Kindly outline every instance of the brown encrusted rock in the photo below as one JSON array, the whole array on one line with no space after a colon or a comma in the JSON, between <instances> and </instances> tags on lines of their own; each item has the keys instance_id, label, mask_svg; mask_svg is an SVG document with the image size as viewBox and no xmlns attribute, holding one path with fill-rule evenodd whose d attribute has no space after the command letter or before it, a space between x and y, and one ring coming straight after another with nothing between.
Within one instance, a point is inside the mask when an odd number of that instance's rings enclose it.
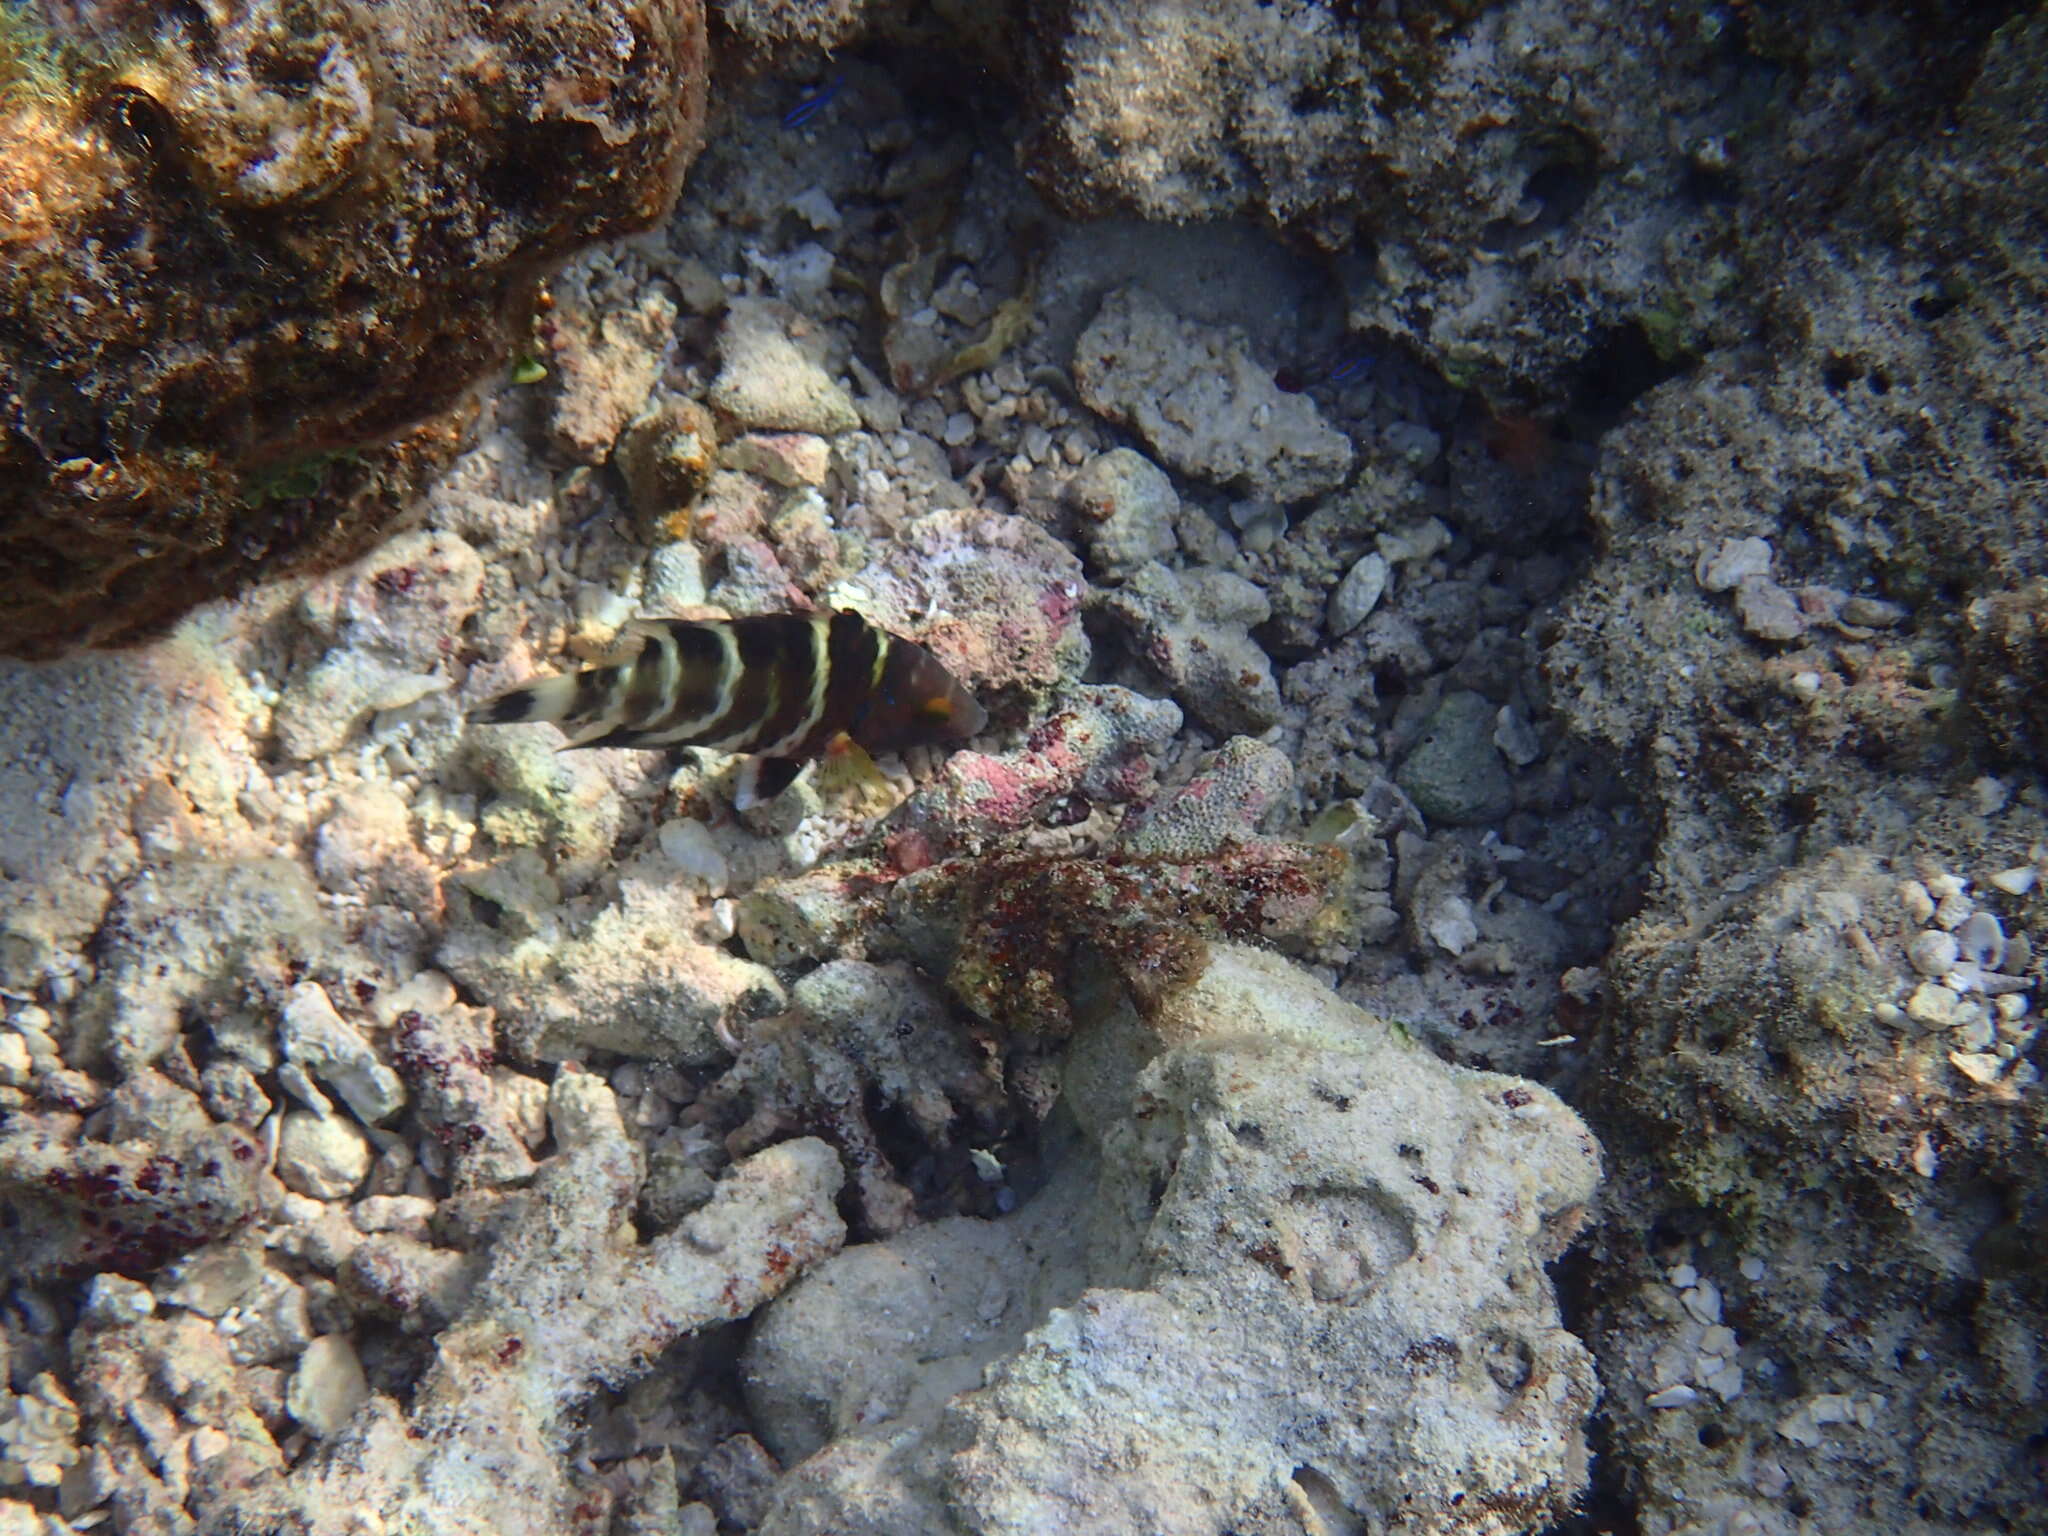
<instances>
[{"instance_id":1,"label":"brown encrusted rock","mask_svg":"<svg viewBox=\"0 0 2048 1536\"><path fill-rule=\"evenodd\" d=\"M1332 847L1260 839L1222 848L1197 861L1119 851L1092 857L1011 852L950 860L904 878L892 892L890 919L918 963L943 977L950 991L970 1012L1005 1031L1063 1037L1074 1028L1070 973L1082 954L1099 954L1142 1012L1154 1013L1202 973L1211 939L1252 941L1311 951L1343 917L1333 903L1346 855Z\"/></svg>"},{"instance_id":2,"label":"brown encrusted rock","mask_svg":"<svg viewBox=\"0 0 2048 1536\"><path fill-rule=\"evenodd\" d=\"M1967 626L1963 639L1968 699L1989 740L2001 754L2020 761L2038 763L2048 743L2048 700L2041 687L2048 674L2048 580L2037 580L2020 589L1995 592L1974 601L1966 611Z\"/></svg>"},{"instance_id":3,"label":"brown encrusted rock","mask_svg":"<svg viewBox=\"0 0 2048 1536\"><path fill-rule=\"evenodd\" d=\"M706 408L691 398L678 396L658 400L625 426L612 450L612 460L623 477L641 535L651 543L669 543L690 535L693 507L710 483L718 447L716 424Z\"/></svg>"},{"instance_id":4,"label":"brown encrusted rock","mask_svg":"<svg viewBox=\"0 0 2048 1536\"><path fill-rule=\"evenodd\" d=\"M667 212L701 130L705 49L701 0L522 0L495 6L361 4L353 0L218 0L173 8L100 4L43 5L50 23L10 6L0 21L0 565L0 653L35 656L147 637L199 602L250 580L356 553L395 517L420 473L453 448L453 409L526 330L536 281L579 245L652 224Z\"/></svg>"},{"instance_id":5,"label":"brown encrusted rock","mask_svg":"<svg viewBox=\"0 0 2048 1536\"><path fill-rule=\"evenodd\" d=\"M675 303L662 294L648 294L628 303L612 303L585 271L573 268L549 289L557 303L545 328L548 361L558 382L548 429L555 446L570 457L589 465L603 464L610 457L624 427L639 413L661 372L668 338L676 321Z\"/></svg>"}]
</instances>

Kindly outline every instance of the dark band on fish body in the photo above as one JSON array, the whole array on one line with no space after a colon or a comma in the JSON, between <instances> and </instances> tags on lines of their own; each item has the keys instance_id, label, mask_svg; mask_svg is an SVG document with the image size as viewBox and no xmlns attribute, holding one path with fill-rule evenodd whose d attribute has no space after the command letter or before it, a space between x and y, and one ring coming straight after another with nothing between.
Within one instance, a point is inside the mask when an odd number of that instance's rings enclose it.
<instances>
[{"instance_id":1,"label":"dark band on fish body","mask_svg":"<svg viewBox=\"0 0 2048 1536\"><path fill-rule=\"evenodd\" d=\"M627 660L522 685L475 708L469 718L482 724L554 719L572 731L571 746L638 747L703 746L799 762L814 758L843 736L874 752L966 739L983 727L986 712L931 653L844 610L830 616L766 615L716 622L661 620L639 622L640 648ZM786 783L784 770L770 776Z\"/></svg>"},{"instance_id":2,"label":"dark band on fish body","mask_svg":"<svg viewBox=\"0 0 2048 1536\"><path fill-rule=\"evenodd\" d=\"M742 662L741 683L731 714L737 737L729 738L733 751L759 752L774 744L801 722L809 708L812 684L817 672L816 626L807 618L800 623L736 626Z\"/></svg>"},{"instance_id":3,"label":"dark band on fish body","mask_svg":"<svg viewBox=\"0 0 2048 1536\"><path fill-rule=\"evenodd\" d=\"M823 719L813 733L813 738L828 720L857 739L882 661L888 652L892 637L843 610L832 618L828 641L828 678ZM807 743L813 755L824 746L823 738Z\"/></svg>"}]
</instances>

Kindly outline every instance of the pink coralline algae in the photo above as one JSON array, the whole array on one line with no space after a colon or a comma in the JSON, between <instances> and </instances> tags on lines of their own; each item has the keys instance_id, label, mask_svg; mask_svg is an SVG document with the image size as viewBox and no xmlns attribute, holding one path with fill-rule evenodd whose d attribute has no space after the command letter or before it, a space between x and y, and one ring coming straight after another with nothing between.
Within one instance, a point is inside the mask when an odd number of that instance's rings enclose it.
<instances>
[{"instance_id":1,"label":"pink coralline algae","mask_svg":"<svg viewBox=\"0 0 2048 1536\"><path fill-rule=\"evenodd\" d=\"M1081 820L1087 809L1079 803L1126 804L1143 797L1152 784L1152 755L1164 750L1182 723L1177 707L1113 687L1082 686L1060 696L1051 715L1033 730L1021 751L995 756L969 751L954 754L934 779L897 811L885 842L894 863L906 872L1017 833L1041 821L1063 801L1073 802Z\"/></svg>"},{"instance_id":2,"label":"pink coralline algae","mask_svg":"<svg viewBox=\"0 0 2048 1536\"><path fill-rule=\"evenodd\" d=\"M996 720L1013 723L1031 717L1051 693L1077 679L1089 659L1089 645L1078 618L1086 586L1075 554L1027 518L975 510L942 510L912 521L856 580L863 599L853 603L873 622L923 642L955 675L970 681Z\"/></svg>"}]
</instances>

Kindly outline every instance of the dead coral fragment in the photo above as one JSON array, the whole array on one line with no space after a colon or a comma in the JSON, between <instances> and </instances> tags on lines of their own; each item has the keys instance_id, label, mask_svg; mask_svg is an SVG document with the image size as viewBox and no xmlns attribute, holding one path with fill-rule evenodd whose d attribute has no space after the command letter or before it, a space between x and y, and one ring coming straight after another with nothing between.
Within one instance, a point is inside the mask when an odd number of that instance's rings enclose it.
<instances>
[{"instance_id":1,"label":"dead coral fragment","mask_svg":"<svg viewBox=\"0 0 2048 1536\"><path fill-rule=\"evenodd\" d=\"M711 1106L744 1100L751 1113L726 1139L726 1150L739 1157L796 1132L823 1134L841 1151L868 1227L887 1235L907 1227L915 1214L913 1197L882 1147L869 1116L879 1110L896 1111L933 1150L951 1149L961 1131L972 1126L983 1140L995 1136L1006 1118L1003 1090L995 1064L951 1024L938 989L908 968L837 958L809 974L793 988L792 1007L782 1018L750 1029L738 1061L705 1095Z\"/></svg>"},{"instance_id":2,"label":"dead coral fragment","mask_svg":"<svg viewBox=\"0 0 2048 1536\"><path fill-rule=\"evenodd\" d=\"M572 1410L597 1387L625 1381L686 1333L745 1316L842 1243L845 1230L833 1206L842 1175L830 1148L810 1139L782 1143L732 1168L709 1201L671 1233L644 1245L620 1236L643 1176L638 1152L608 1088L589 1074L568 1072L554 1082L548 1108L559 1152L540 1171L524 1214L500 1237L462 1315L437 1341L436 1358L405 1408L378 1394L291 1479L289 1513L321 1536L344 1529L337 1510L374 1510L386 1530L415 1529L476 1536L508 1530L504 1510L520 1510L525 1528L566 1531L584 1528L575 1514L587 1490L556 1457Z\"/></svg>"},{"instance_id":3,"label":"dead coral fragment","mask_svg":"<svg viewBox=\"0 0 2048 1536\"><path fill-rule=\"evenodd\" d=\"M0 1139L0 1199L18 1219L0 1263L0 1276L111 1270L130 1275L145 1274L233 1228L253 1212L264 1159L255 1140L236 1128L216 1125L175 1144L67 1142L57 1127L22 1128Z\"/></svg>"},{"instance_id":4,"label":"dead coral fragment","mask_svg":"<svg viewBox=\"0 0 2048 1536\"><path fill-rule=\"evenodd\" d=\"M78 1411L55 1376L46 1372L37 1378L28 1392L15 1397L0 1391L0 1471L0 1486L25 1483L32 1486L53 1487L60 1482L67 1467L76 1462L80 1454L76 1439L79 1423Z\"/></svg>"}]
</instances>

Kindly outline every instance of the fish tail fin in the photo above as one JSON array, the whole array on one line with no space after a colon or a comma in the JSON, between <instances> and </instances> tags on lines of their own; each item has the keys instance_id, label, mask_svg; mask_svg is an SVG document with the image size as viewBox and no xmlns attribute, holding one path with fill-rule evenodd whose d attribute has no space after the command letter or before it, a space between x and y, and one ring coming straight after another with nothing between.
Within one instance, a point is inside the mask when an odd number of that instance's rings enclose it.
<instances>
[{"instance_id":1,"label":"fish tail fin","mask_svg":"<svg viewBox=\"0 0 2048 1536\"><path fill-rule=\"evenodd\" d=\"M566 674L526 683L501 693L471 709L465 718L471 723L493 724L565 720L575 711L579 697L579 679L577 674Z\"/></svg>"}]
</instances>

